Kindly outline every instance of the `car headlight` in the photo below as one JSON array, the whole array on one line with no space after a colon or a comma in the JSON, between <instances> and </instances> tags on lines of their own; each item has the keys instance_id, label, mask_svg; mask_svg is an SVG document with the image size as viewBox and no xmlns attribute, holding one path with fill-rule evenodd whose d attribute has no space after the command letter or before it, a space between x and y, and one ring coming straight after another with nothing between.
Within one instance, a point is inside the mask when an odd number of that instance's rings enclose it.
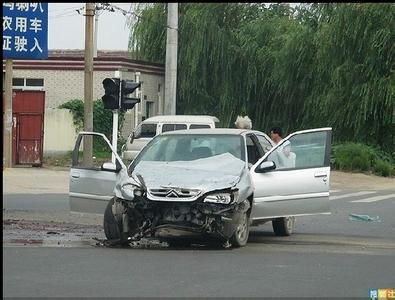
<instances>
[{"instance_id":1,"label":"car headlight","mask_svg":"<svg viewBox=\"0 0 395 300\"><path fill-rule=\"evenodd\" d=\"M229 193L217 193L206 196L203 202L209 203L224 204L229 204L233 202L237 201L238 197L238 193L236 190L235 192Z\"/></svg>"},{"instance_id":2,"label":"car headlight","mask_svg":"<svg viewBox=\"0 0 395 300\"><path fill-rule=\"evenodd\" d=\"M135 195L135 191L139 191L137 190L139 187L130 183L127 183L122 186L121 191L124 197L124 198L129 199L134 199Z\"/></svg>"}]
</instances>

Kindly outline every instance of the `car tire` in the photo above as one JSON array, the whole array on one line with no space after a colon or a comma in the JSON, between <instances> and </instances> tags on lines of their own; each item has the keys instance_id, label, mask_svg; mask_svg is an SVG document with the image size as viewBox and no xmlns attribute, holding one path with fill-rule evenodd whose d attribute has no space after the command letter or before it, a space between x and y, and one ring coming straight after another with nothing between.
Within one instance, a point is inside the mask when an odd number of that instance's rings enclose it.
<instances>
[{"instance_id":1,"label":"car tire","mask_svg":"<svg viewBox=\"0 0 395 300\"><path fill-rule=\"evenodd\" d=\"M113 214L112 207L115 201L115 198L113 198L108 202L104 215L104 220L103 224L105 235L108 240L121 240L122 234L122 218L117 217Z\"/></svg>"},{"instance_id":2,"label":"car tire","mask_svg":"<svg viewBox=\"0 0 395 300\"><path fill-rule=\"evenodd\" d=\"M230 241L233 247L238 248L238 247L242 247L246 245L248 240L250 227L249 217L247 212L244 212L242 216L242 220L238 226L235 232L231 238Z\"/></svg>"},{"instance_id":3,"label":"car tire","mask_svg":"<svg viewBox=\"0 0 395 300\"><path fill-rule=\"evenodd\" d=\"M292 233L294 225L295 219L295 217L283 217L281 218L277 218L272 221L272 224L274 232L276 236L290 236Z\"/></svg>"}]
</instances>

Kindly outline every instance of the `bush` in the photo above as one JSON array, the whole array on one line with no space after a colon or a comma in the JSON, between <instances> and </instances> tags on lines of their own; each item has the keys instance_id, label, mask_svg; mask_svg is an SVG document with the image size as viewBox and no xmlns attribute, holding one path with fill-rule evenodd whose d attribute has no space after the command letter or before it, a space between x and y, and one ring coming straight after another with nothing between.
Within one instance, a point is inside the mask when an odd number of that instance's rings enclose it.
<instances>
[{"instance_id":1,"label":"bush","mask_svg":"<svg viewBox=\"0 0 395 300\"><path fill-rule=\"evenodd\" d=\"M374 166L374 172L378 175L387 177L391 176L392 170L393 169L390 163L382 160L377 160Z\"/></svg>"},{"instance_id":2,"label":"bush","mask_svg":"<svg viewBox=\"0 0 395 300\"><path fill-rule=\"evenodd\" d=\"M331 158L332 165L335 169L349 171L369 171L381 176L390 176L394 174L392 170L394 167L391 156L385 152L375 147L359 143L345 143L332 146L332 160Z\"/></svg>"},{"instance_id":3,"label":"bush","mask_svg":"<svg viewBox=\"0 0 395 300\"><path fill-rule=\"evenodd\" d=\"M351 171L355 170L360 171L366 171L370 169L372 165L372 157L370 152L365 145L352 143L348 143L344 144L341 144L333 147L334 159L334 167L337 169Z\"/></svg>"}]
</instances>

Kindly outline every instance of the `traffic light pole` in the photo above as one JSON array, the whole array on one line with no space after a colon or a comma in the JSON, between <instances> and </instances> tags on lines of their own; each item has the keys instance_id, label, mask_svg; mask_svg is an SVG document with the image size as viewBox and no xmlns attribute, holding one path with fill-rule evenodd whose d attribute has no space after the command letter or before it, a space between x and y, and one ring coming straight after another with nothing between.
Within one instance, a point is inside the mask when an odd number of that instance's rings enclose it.
<instances>
[{"instance_id":1,"label":"traffic light pole","mask_svg":"<svg viewBox=\"0 0 395 300\"><path fill-rule=\"evenodd\" d=\"M116 153L117 151L117 145L118 127L119 109L114 109L113 112L113 122L112 141L112 145ZM122 90L122 81L121 72L116 72L115 76L118 77L119 77L120 81L119 96L119 103L118 107L120 107ZM114 153L112 153L112 163L114 164L116 163L115 159L116 160Z\"/></svg>"},{"instance_id":2,"label":"traffic light pole","mask_svg":"<svg viewBox=\"0 0 395 300\"><path fill-rule=\"evenodd\" d=\"M117 144L118 126L118 109L114 109L116 110L113 110L113 125L112 140L112 144L114 148L114 149L117 153ZM112 163L116 164L115 163L115 156L113 152L112 154Z\"/></svg>"}]
</instances>

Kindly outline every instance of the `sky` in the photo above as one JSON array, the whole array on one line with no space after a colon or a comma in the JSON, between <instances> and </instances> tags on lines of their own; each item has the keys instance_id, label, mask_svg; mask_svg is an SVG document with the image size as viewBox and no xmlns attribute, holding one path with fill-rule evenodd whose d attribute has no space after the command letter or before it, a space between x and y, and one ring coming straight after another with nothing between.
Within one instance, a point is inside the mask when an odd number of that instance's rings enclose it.
<instances>
[{"instance_id":1,"label":"sky","mask_svg":"<svg viewBox=\"0 0 395 300\"><path fill-rule=\"evenodd\" d=\"M48 49L85 49L85 24L84 9L81 10L81 15L75 10L84 7L85 3L49 3L48 8ZM127 50L129 34L129 30L126 25L126 18L120 11L111 12L106 10L102 10L99 16L98 29L98 50ZM127 11L129 10L130 3L111 3Z\"/></svg>"},{"instance_id":2,"label":"sky","mask_svg":"<svg viewBox=\"0 0 395 300\"><path fill-rule=\"evenodd\" d=\"M82 9L79 15L76 9L84 8L85 3L49 3L48 26L48 49L85 49L85 18L83 15L86 10ZM126 25L126 17L119 11L112 12L105 10L100 11L98 26L98 50L127 50L130 31ZM131 3L110 3L128 11ZM299 3L289 3L294 6Z\"/></svg>"}]
</instances>

